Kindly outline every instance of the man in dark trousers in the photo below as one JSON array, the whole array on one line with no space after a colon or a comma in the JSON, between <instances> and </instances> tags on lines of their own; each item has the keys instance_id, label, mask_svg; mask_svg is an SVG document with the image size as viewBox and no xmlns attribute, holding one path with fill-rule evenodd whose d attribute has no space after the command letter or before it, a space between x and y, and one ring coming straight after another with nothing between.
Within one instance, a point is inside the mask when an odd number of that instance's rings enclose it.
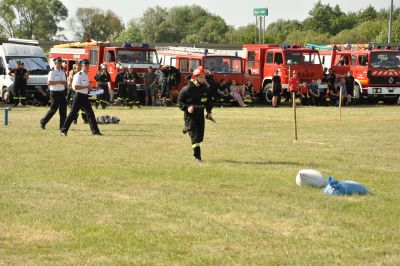
<instances>
[{"instance_id":1,"label":"man in dark trousers","mask_svg":"<svg viewBox=\"0 0 400 266\"><path fill-rule=\"evenodd\" d=\"M125 74L124 67L121 65L118 66L119 71L115 79L115 85L117 89L118 95L117 101L115 101L119 104L123 104L124 101L126 97L126 86L124 78Z\"/></svg>"},{"instance_id":2,"label":"man in dark trousers","mask_svg":"<svg viewBox=\"0 0 400 266\"><path fill-rule=\"evenodd\" d=\"M134 70L133 65L129 65L128 67L128 71L124 76L124 81L126 85L126 93L127 105L131 108L136 104L139 109L140 107L140 103L138 97L137 87L136 82L137 81L139 77L133 70Z\"/></svg>"},{"instance_id":3,"label":"man in dark trousers","mask_svg":"<svg viewBox=\"0 0 400 266\"><path fill-rule=\"evenodd\" d=\"M40 126L44 130L46 125L57 111L59 111L60 119L59 129L61 129L65 122L67 109L66 90L66 86L67 82L65 73L62 68L62 59L58 57L54 59L55 68L50 71L48 75L48 83L50 91L50 96L51 104L50 109L44 117L40 121Z\"/></svg>"},{"instance_id":4,"label":"man in dark trousers","mask_svg":"<svg viewBox=\"0 0 400 266\"><path fill-rule=\"evenodd\" d=\"M352 72L353 71L349 70L346 77L345 78L345 82L347 94L348 96L346 104L347 106L351 101L351 100L354 96L354 92L355 80L352 74Z\"/></svg>"},{"instance_id":5,"label":"man in dark trousers","mask_svg":"<svg viewBox=\"0 0 400 266\"><path fill-rule=\"evenodd\" d=\"M106 64L101 64L101 68L97 74L96 72L95 79L97 82L99 88L103 89L103 94L97 95L97 98L95 108L96 106L97 109L100 104L104 110L110 100L109 89L109 83L111 80L110 74L108 73Z\"/></svg>"},{"instance_id":6,"label":"man in dark trousers","mask_svg":"<svg viewBox=\"0 0 400 266\"><path fill-rule=\"evenodd\" d=\"M89 61L85 59L81 61L82 70L75 75L72 83L72 87L75 92L73 100L71 112L69 113L64 125L61 129L61 135L66 137L70 126L81 108L85 113L93 135L102 135L98 127L93 110L90 104L89 99L89 79L88 75L89 67Z\"/></svg>"},{"instance_id":7,"label":"man in dark trousers","mask_svg":"<svg viewBox=\"0 0 400 266\"><path fill-rule=\"evenodd\" d=\"M212 96L206 84L206 73L203 67L199 66L194 71L189 84L182 89L178 97L178 103L179 107L184 113L185 126L183 130L183 134L189 133L194 153L193 154L197 162L201 162L201 153L200 144L203 140L204 136L205 124L204 109L206 109L206 118L214 122L211 112L212 110Z\"/></svg>"},{"instance_id":8,"label":"man in dark trousers","mask_svg":"<svg viewBox=\"0 0 400 266\"><path fill-rule=\"evenodd\" d=\"M14 78L14 105L17 106L25 106L26 96L25 92L26 90L27 79L29 78L29 74L27 70L24 67L22 62L21 61L17 61L17 67L12 70L10 74L15 77Z\"/></svg>"},{"instance_id":9,"label":"man in dark trousers","mask_svg":"<svg viewBox=\"0 0 400 266\"><path fill-rule=\"evenodd\" d=\"M157 80L156 76L151 65L148 68L148 72L145 74L144 79L145 100L145 102L146 107L149 103L149 96L151 99L151 103L154 107L155 103L154 104L155 96L155 87Z\"/></svg>"}]
</instances>

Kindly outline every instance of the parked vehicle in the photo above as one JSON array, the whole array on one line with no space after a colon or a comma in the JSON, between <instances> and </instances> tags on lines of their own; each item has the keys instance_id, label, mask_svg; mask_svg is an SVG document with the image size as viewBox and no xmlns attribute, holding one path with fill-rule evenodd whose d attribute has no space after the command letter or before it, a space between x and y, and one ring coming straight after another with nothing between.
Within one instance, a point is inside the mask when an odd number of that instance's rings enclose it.
<instances>
[{"instance_id":1,"label":"parked vehicle","mask_svg":"<svg viewBox=\"0 0 400 266\"><path fill-rule=\"evenodd\" d=\"M321 82L323 74L323 68L318 50L311 48L302 47L301 45L285 45L281 46L276 44L247 44L243 46L245 54L245 80L251 80L254 85L255 92L260 94L261 98L271 104L272 98L272 79L277 69L281 78L283 92L288 91L288 82L293 71L296 70L301 82L311 83L312 80L316 80L320 88L327 88L327 85Z\"/></svg>"},{"instance_id":2,"label":"parked vehicle","mask_svg":"<svg viewBox=\"0 0 400 266\"><path fill-rule=\"evenodd\" d=\"M333 45L331 50L319 51L331 59L329 67L333 69L335 73L344 76L350 69L355 79L354 97L356 101L369 100L367 101L383 100L388 103L397 103L400 95L400 51L380 46L374 47L370 45L362 47L358 47L349 45L344 49L338 46Z\"/></svg>"},{"instance_id":3,"label":"parked vehicle","mask_svg":"<svg viewBox=\"0 0 400 266\"><path fill-rule=\"evenodd\" d=\"M21 61L23 63L29 74L29 78L27 81L26 95L27 99L33 98L37 86L41 86L44 91L47 90L47 77L50 67L44 52L38 45L37 41L18 39L10 39L7 41L0 43L0 95L3 102L8 103L12 102L14 94L14 77L9 74L11 70L17 67L17 61Z\"/></svg>"},{"instance_id":4,"label":"parked vehicle","mask_svg":"<svg viewBox=\"0 0 400 266\"><path fill-rule=\"evenodd\" d=\"M131 44L127 43L120 47L104 43L91 41L91 42L65 44L61 45L55 45L50 51L49 58L61 57L65 63L65 67L67 72L71 70L74 63L76 63L81 60L86 59L90 62L89 72L90 86L96 87L97 85L94 77L100 68L100 64L106 64L109 73L111 77L111 88L115 90L115 79L118 73L118 64L122 65L123 68L127 69L129 65L133 65L134 72L138 74L140 80L136 81L138 90L143 90L144 83L143 78L146 73L149 66L152 66L154 70L158 70L160 66L156 49L151 47L147 44Z\"/></svg>"}]
</instances>

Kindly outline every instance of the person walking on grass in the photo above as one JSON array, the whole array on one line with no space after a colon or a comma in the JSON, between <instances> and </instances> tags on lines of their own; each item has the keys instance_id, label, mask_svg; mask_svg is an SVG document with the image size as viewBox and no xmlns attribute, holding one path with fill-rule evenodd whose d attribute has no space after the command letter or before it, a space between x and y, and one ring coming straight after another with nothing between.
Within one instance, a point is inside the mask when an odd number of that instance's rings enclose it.
<instances>
[{"instance_id":1,"label":"person walking on grass","mask_svg":"<svg viewBox=\"0 0 400 266\"><path fill-rule=\"evenodd\" d=\"M61 129L65 122L67 110L66 89L67 82L65 73L62 67L62 59L58 57L53 60L55 64L55 68L50 71L48 75L48 83L50 91L50 98L51 104L50 109L44 117L40 121L40 126L44 130L46 125L58 110L60 116L59 129Z\"/></svg>"},{"instance_id":2,"label":"person walking on grass","mask_svg":"<svg viewBox=\"0 0 400 266\"><path fill-rule=\"evenodd\" d=\"M178 103L179 107L184 113L184 117L185 125L183 131L184 134L189 133L191 140L193 151L193 155L197 163L202 161L200 143L203 141L205 129L205 118L214 122L211 111L212 111L212 96L206 85L206 73L203 67L199 66L194 71L189 84L182 89L178 97ZM204 109L205 109L207 113L204 117Z\"/></svg>"},{"instance_id":3,"label":"person walking on grass","mask_svg":"<svg viewBox=\"0 0 400 266\"><path fill-rule=\"evenodd\" d=\"M88 75L89 67L89 61L85 59L81 61L82 70L76 74L73 79L72 86L75 93L73 100L71 111L68 116L61 130L61 135L66 137L71 124L77 115L81 108L85 113L93 135L102 135L98 127L93 110L90 104L89 99L89 79Z\"/></svg>"}]
</instances>

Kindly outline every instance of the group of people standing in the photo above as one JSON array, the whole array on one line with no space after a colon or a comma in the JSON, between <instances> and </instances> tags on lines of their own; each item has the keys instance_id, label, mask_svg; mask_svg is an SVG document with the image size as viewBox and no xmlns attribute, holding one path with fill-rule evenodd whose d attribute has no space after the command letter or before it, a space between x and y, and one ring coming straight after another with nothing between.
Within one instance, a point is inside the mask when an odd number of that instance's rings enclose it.
<instances>
[{"instance_id":1,"label":"group of people standing","mask_svg":"<svg viewBox=\"0 0 400 266\"><path fill-rule=\"evenodd\" d=\"M116 105L125 105L132 108L135 105L140 108L140 102L138 90L142 89L144 91L145 103L146 106L150 104L155 106L156 100L156 96L163 98L167 101L171 101L170 96L171 98L170 92L171 88L178 85L180 81L180 72L175 68L171 66L163 66L158 70L154 71L153 67L149 66L143 77L143 88L139 88L137 83L139 76L134 70L133 65L129 65L126 72L121 64L115 82L118 97L116 100Z\"/></svg>"}]
</instances>

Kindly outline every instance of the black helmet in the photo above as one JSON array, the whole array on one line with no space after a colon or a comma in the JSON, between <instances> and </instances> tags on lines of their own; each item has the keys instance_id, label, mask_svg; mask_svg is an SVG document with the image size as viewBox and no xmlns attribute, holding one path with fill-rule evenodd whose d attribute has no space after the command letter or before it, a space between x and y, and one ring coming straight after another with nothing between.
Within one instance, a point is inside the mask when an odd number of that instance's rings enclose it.
<instances>
[{"instance_id":1,"label":"black helmet","mask_svg":"<svg viewBox=\"0 0 400 266\"><path fill-rule=\"evenodd\" d=\"M86 59L84 59L80 61L80 65L89 65L89 61Z\"/></svg>"}]
</instances>

